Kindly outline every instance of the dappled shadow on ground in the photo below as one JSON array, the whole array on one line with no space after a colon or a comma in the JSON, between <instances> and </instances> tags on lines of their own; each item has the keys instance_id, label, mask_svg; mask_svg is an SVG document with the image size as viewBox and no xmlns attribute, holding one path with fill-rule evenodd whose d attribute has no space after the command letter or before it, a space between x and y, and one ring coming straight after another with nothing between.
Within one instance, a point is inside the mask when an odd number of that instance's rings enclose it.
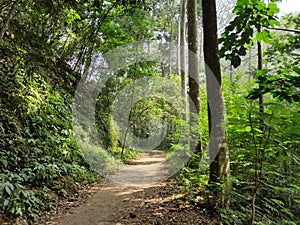
<instances>
[{"instance_id":1,"label":"dappled shadow on ground","mask_svg":"<svg viewBox=\"0 0 300 225\"><path fill-rule=\"evenodd\" d=\"M164 159L164 152L154 150L148 152L142 157L123 169L116 176L116 180L122 182L108 181L94 187L94 192L87 200L77 202L75 197L72 201L75 207L64 208L65 204L56 210L54 217L49 221L44 220L41 224L56 225L138 225L179 224L177 225L219 224L217 217L213 210L209 211L201 205L201 197L195 198L190 198L177 187L167 182L163 172L165 169L161 163Z\"/></svg>"},{"instance_id":2,"label":"dappled shadow on ground","mask_svg":"<svg viewBox=\"0 0 300 225\"><path fill-rule=\"evenodd\" d=\"M84 205L67 210L67 215L57 220L47 223L50 225L177 225L220 224L216 213L201 205L202 198L198 196L198 202L193 200L181 191L179 187L174 186L167 182L165 182L148 187L136 186L128 186L110 182L102 187L99 191L91 196Z\"/></svg>"},{"instance_id":3,"label":"dappled shadow on ground","mask_svg":"<svg viewBox=\"0 0 300 225\"><path fill-rule=\"evenodd\" d=\"M189 196L183 193L179 188L169 184L168 181L155 187L150 187L138 192L133 193L129 201L136 203L126 212L126 216L118 222L121 224L139 225L143 224L148 225L187 225L210 224L220 224L217 213L207 207L202 204L202 198L198 197L196 201L192 200Z\"/></svg>"}]
</instances>

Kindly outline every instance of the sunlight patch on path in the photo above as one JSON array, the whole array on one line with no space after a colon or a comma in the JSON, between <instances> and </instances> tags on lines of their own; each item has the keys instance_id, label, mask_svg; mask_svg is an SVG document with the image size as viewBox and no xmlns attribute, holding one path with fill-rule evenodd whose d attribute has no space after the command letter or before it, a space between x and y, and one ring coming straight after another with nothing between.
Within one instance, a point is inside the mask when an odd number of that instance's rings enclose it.
<instances>
[{"instance_id":1,"label":"sunlight patch on path","mask_svg":"<svg viewBox=\"0 0 300 225\"><path fill-rule=\"evenodd\" d=\"M116 173L109 178L113 182L136 186L141 185L149 185L160 182L168 178L168 174L165 168L165 152L157 150L150 150L145 152L145 154L139 159L132 162L131 165L126 165L121 168L121 170Z\"/></svg>"}]
</instances>

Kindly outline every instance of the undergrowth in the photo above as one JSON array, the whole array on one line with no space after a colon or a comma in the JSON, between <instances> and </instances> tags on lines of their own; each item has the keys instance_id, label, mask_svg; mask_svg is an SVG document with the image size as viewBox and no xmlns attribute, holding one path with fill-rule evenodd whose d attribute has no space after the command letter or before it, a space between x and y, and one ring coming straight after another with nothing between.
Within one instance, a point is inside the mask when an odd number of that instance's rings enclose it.
<instances>
[{"instance_id":1,"label":"undergrowth","mask_svg":"<svg viewBox=\"0 0 300 225\"><path fill-rule=\"evenodd\" d=\"M227 107L227 131L231 165L231 179L232 189L230 193L230 203L228 208L214 208L213 211L217 213L222 220L224 224L237 225L250 224L253 216L255 223L263 225L270 224L288 224L295 225L300 223L300 173L299 168L300 158L299 143L298 139L299 135L299 123L300 119L299 108L299 103L295 102L291 104L286 102L280 101L270 96L266 96L265 111L263 118L264 133L260 131L262 125L257 103L246 99L247 93L244 89L250 89L251 81L236 81L236 83L227 84L225 87L231 87L225 89L225 96ZM197 203L203 208L207 208L206 212L212 209L214 203L211 202L211 187L208 183L209 178L208 169L206 170L201 167L201 162L203 162L203 157L193 155L189 163L174 178L175 182L188 194L194 196L192 199L196 199L195 196L201 196L202 201ZM207 143L207 135L203 135L204 144L203 149L205 149L205 143ZM200 214L205 211L201 210ZM195 165L198 165L195 170Z\"/></svg>"}]
</instances>

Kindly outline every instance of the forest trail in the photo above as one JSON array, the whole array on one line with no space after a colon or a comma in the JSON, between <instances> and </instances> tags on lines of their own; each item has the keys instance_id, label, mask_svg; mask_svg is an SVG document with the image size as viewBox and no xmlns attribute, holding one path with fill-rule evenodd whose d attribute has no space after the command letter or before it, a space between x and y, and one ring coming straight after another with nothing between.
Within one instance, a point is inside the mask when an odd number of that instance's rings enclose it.
<instances>
[{"instance_id":1,"label":"forest trail","mask_svg":"<svg viewBox=\"0 0 300 225\"><path fill-rule=\"evenodd\" d=\"M131 210L139 204L145 204L134 198L134 194L141 193L146 189L157 187L163 185L162 181L167 178L166 173L163 163L165 159L165 152L156 150L149 150L140 158L125 166L117 173L111 177L109 182L103 185L97 193L93 194L91 198L83 205L72 209L64 216L54 222L50 222L47 224L68 225L119 225L126 224L126 219L134 218L137 216Z\"/></svg>"}]
</instances>

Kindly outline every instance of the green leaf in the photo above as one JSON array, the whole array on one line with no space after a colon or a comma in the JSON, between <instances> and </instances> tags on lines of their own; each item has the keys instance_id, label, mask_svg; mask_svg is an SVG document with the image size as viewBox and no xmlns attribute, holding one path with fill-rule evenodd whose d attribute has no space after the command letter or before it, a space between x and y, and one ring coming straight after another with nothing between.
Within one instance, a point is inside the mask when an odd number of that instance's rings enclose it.
<instances>
[{"instance_id":1,"label":"green leaf","mask_svg":"<svg viewBox=\"0 0 300 225\"><path fill-rule=\"evenodd\" d=\"M266 43L269 43L270 37L271 39L270 32L267 30L262 30L262 31L257 33L256 38L258 41L262 41Z\"/></svg>"},{"instance_id":2,"label":"green leaf","mask_svg":"<svg viewBox=\"0 0 300 225\"><path fill-rule=\"evenodd\" d=\"M293 71L300 75L300 67L294 66L293 69Z\"/></svg>"},{"instance_id":3,"label":"green leaf","mask_svg":"<svg viewBox=\"0 0 300 225\"><path fill-rule=\"evenodd\" d=\"M238 0L236 4L237 6L235 10L234 9L234 13L236 13L240 12L239 8L240 9L239 7L243 7L244 5L248 5L249 4L249 0Z\"/></svg>"},{"instance_id":4,"label":"green leaf","mask_svg":"<svg viewBox=\"0 0 300 225\"><path fill-rule=\"evenodd\" d=\"M269 23L271 27L279 26L280 24L280 22L276 20L271 20L273 19L269 20Z\"/></svg>"},{"instance_id":5,"label":"green leaf","mask_svg":"<svg viewBox=\"0 0 300 225\"><path fill-rule=\"evenodd\" d=\"M291 217L293 217L294 216L292 212L291 213L290 209L286 208L283 208L281 211L285 213ZM296 223L289 223L291 224L295 224L296 225Z\"/></svg>"},{"instance_id":6,"label":"green leaf","mask_svg":"<svg viewBox=\"0 0 300 225\"><path fill-rule=\"evenodd\" d=\"M4 188L7 194L10 196L14 190L14 186L9 182L8 181L4 183Z\"/></svg>"},{"instance_id":7,"label":"green leaf","mask_svg":"<svg viewBox=\"0 0 300 225\"><path fill-rule=\"evenodd\" d=\"M278 205L284 205L284 204L281 200L275 199L271 199L271 201Z\"/></svg>"},{"instance_id":8,"label":"green leaf","mask_svg":"<svg viewBox=\"0 0 300 225\"><path fill-rule=\"evenodd\" d=\"M257 70L256 72L256 75L259 76L265 75L271 71L271 69L265 69L261 70Z\"/></svg>"},{"instance_id":9,"label":"green leaf","mask_svg":"<svg viewBox=\"0 0 300 225\"><path fill-rule=\"evenodd\" d=\"M5 199L3 203L4 208L5 207L9 205L9 200L7 199Z\"/></svg>"},{"instance_id":10,"label":"green leaf","mask_svg":"<svg viewBox=\"0 0 300 225\"><path fill-rule=\"evenodd\" d=\"M273 15L279 13L279 8L278 8L276 3L269 3L268 6L269 15Z\"/></svg>"}]
</instances>

